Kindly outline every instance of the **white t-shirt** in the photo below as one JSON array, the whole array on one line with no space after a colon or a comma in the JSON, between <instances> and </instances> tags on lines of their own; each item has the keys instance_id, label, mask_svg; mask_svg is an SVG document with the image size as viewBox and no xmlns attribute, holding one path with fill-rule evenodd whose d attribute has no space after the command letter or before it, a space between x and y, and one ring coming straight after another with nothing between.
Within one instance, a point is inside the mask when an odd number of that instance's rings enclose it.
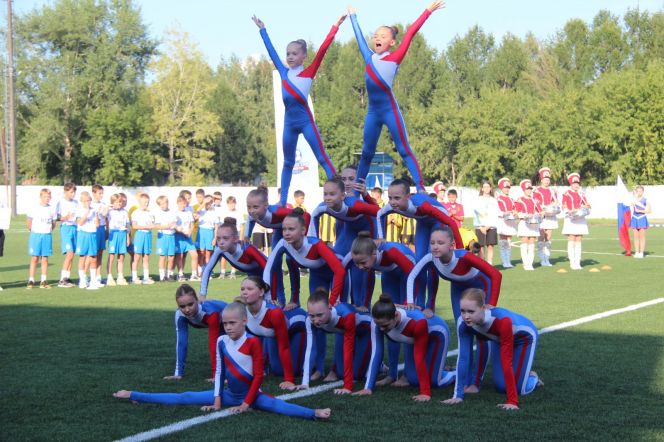
<instances>
[{"instance_id":1,"label":"white t-shirt","mask_svg":"<svg viewBox=\"0 0 664 442\"><path fill-rule=\"evenodd\" d=\"M132 212L131 218L132 226L150 226L153 224L154 220L153 214L148 210L143 210L139 208ZM149 231L149 229L136 229L139 231Z\"/></svg>"},{"instance_id":2,"label":"white t-shirt","mask_svg":"<svg viewBox=\"0 0 664 442\"><path fill-rule=\"evenodd\" d=\"M75 215L78 205L78 201L74 200L75 199L69 200L63 199L58 202L56 208L56 213L59 218L71 215ZM70 220L62 221L62 225L76 225L75 217L74 219L73 216Z\"/></svg>"},{"instance_id":3,"label":"white t-shirt","mask_svg":"<svg viewBox=\"0 0 664 442\"><path fill-rule=\"evenodd\" d=\"M179 211L175 212L177 220L177 226L185 229L189 229L193 226L194 222L192 211L185 207L185 211Z\"/></svg>"},{"instance_id":4,"label":"white t-shirt","mask_svg":"<svg viewBox=\"0 0 664 442\"><path fill-rule=\"evenodd\" d=\"M54 206L47 205L46 206L39 204L32 209L28 214L28 218L32 220L31 229L31 233L47 234L52 232L53 223L56 219L56 214Z\"/></svg>"},{"instance_id":5,"label":"white t-shirt","mask_svg":"<svg viewBox=\"0 0 664 442\"><path fill-rule=\"evenodd\" d=\"M214 210L210 210L202 209L199 210L200 216L198 222L199 228L214 229L219 222L218 213Z\"/></svg>"},{"instance_id":6,"label":"white t-shirt","mask_svg":"<svg viewBox=\"0 0 664 442\"><path fill-rule=\"evenodd\" d=\"M100 226L104 226L107 224L106 217L108 213L108 207L105 203L101 202L103 201L97 202L93 200L91 203L91 207L92 207L97 211L99 218L99 224Z\"/></svg>"},{"instance_id":7,"label":"white t-shirt","mask_svg":"<svg viewBox=\"0 0 664 442\"><path fill-rule=\"evenodd\" d=\"M178 219L175 211L158 209L154 213L154 220L155 224L162 225L169 225L173 223L177 223ZM171 229L160 229L159 232L163 234L169 234L171 235L175 233L175 228Z\"/></svg>"},{"instance_id":8,"label":"white t-shirt","mask_svg":"<svg viewBox=\"0 0 664 442\"><path fill-rule=\"evenodd\" d=\"M84 223L82 225L78 225L77 230L90 233L96 233L97 227L95 224L95 219L98 215L97 211L93 208L87 209L81 206L76 209L76 220L84 219Z\"/></svg>"},{"instance_id":9,"label":"white t-shirt","mask_svg":"<svg viewBox=\"0 0 664 442\"><path fill-rule=\"evenodd\" d=\"M111 209L108 213L108 220L109 230L115 230L126 231L129 223L129 219L128 212L124 209Z\"/></svg>"},{"instance_id":10,"label":"white t-shirt","mask_svg":"<svg viewBox=\"0 0 664 442\"><path fill-rule=\"evenodd\" d=\"M499 210L497 200L493 197L488 197L482 196L477 199L477 204L474 209L474 227L478 228L481 227L491 227L495 228L498 226L499 216Z\"/></svg>"}]
</instances>

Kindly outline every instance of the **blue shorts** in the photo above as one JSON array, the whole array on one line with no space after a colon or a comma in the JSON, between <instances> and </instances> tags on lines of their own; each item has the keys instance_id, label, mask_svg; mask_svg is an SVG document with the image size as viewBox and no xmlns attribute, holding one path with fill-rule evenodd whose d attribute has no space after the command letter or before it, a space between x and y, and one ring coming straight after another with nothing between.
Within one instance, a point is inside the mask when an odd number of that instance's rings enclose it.
<instances>
[{"instance_id":1,"label":"blue shorts","mask_svg":"<svg viewBox=\"0 0 664 442\"><path fill-rule=\"evenodd\" d=\"M214 229L202 228L199 227L198 232L196 243L198 250L206 250L210 251L214 250L213 244L212 244L214 236Z\"/></svg>"},{"instance_id":2,"label":"blue shorts","mask_svg":"<svg viewBox=\"0 0 664 442\"><path fill-rule=\"evenodd\" d=\"M98 251L97 246L96 232L94 233L90 232L78 231L76 241L76 253L80 256L96 256Z\"/></svg>"},{"instance_id":3,"label":"blue shorts","mask_svg":"<svg viewBox=\"0 0 664 442\"><path fill-rule=\"evenodd\" d=\"M196 250L196 248L191 238L180 233L176 233L175 236L176 249L176 253L180 254L181 253L188 253L189 251Z\"/></svg>"},{"instance_id":4,"label":"blue shorts","mask_svg":"<svg viewBox=\"0 0 664 442\"><path fill-rule=\"evenodd\" d=\"M76 239L77 231L75 225L61 224L60 229L61 251L63 255L69 252L74 253L76 249Z\"/></svg>"},{"instance_id":5,"label":"blue shorts","mask_svg":"<svg viewBox=\"0 0 664 442\"><path fill-rule=\"evenodd\" d=\"M96 234L97 246L98 252L106 249L106 227L104 226L98 226L97 229Z\"/></svg>"},{"instance_id":6,"label":"blue shorts","mask_svg":"<svg viewBox=\"0 0 664 442\"><path fill-rule=\"evenodd\" d=\"M157 241L157 256L174 256L176 248L175 243L176 243L174 234L165 234L161 232L158 232Z\"/></svg>"},{"instance_id":7,"label":"blue shorts","mask_svg":"<svg viewBox=\"0 0 664 442\"><path fill-rule=\"evenodd\" d=\"M127 253L127 230L112 230L109 232L108 249L108 254L123 254Z\"/></svg>"},{"instance_id":8,"label":"blue shorts","mask_svg":"<svg viewBox=\"0 0 664 442\"><path fill-rule=\"evenodd\" d=\"M52 233L35 233L31 232L29 238L29 248L28 252L30 256L47 257L52 255Z\"/></svg>"},{"instance_id":9,"label":"blue shorts","mask_svg":"<svg viewBox=\"0 0 664 442\"><path fill-rule=\"evenodd\" d=\"M152 231L142 231L138 230L135 232L133 244L134 248L134 253L139 254L146 255L150 255L152 251Z\"/></svg>"}]
</instances>

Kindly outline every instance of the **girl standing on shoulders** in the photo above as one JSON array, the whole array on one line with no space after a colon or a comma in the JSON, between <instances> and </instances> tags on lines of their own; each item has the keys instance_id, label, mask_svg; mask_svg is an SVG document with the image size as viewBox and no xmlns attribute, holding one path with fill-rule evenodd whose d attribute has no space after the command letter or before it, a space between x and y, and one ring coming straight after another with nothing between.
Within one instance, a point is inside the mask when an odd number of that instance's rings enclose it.
<instances>
[{"instance_id":1,"label":"girl standing on shoulders","mask_svg":"<svg viewBox=\"0 0 664 442\"><path fill-rule=\"evenodd\" d=\"M303 65L307 55L307 46L305 41L300 39L289 43L286 50L286 61L288 66L284 65L272 44L265 28L265 24L254 15L252 19L259 29L268 53L281 77L282 83L282 95L285 108L283 138L284 159L281 177L281 185L280 206L285 207L287 200L296 155L297 139L301 133L312 149L319 163L329 179L335 175L336 171L325 149L313 115L308 105L307 98L314 78L331 43L346 15L341 15L332 27L311 64L305 69Z\"/></svg>"}]
</instances>

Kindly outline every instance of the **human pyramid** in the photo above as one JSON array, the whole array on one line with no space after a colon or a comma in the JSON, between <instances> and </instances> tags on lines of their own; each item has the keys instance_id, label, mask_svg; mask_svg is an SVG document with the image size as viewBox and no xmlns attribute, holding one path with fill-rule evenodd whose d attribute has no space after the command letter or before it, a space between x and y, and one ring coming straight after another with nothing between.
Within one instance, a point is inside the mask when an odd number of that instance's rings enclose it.
<instances>
[{"instance_id":1,"label":"human pyramid","mask_svg":"<svg viewBox=\"0 0 664 442\"><path fill-rule=\"evenodd\" d=\"M137 273L141 257L144 268L151 252L151 229L159 229L157 249L176 250L173 255L160 255L160 268L173 269L170 256L180 256L178 266L182 272L184 255L198 260L191 238L194 221L198 221L198 242L206 242L199 297L188 283L176 289L176 368L167 379L180 379L185 373L188 327L207 328L214 390L182 393L145 393L120 389L114 397L149 403L199 405L207 412L231 405L234 412L245 412L249 407L304 418L330 418L330 408L310 409L266 395L260 389L266 371L284 378L279 387L286 390L307 389L312 381L344 381L334 394L369 395L384 385L420 387L413 401L430 401L432 388L452 387L452 397L442 402L450 406L462 402L465 394L478 393L488 360L492 360L494 385L507 396L501 408L518 410L519 398L543 384L532 368L538 337L537 327L527 318L498 306L502 274L493 266L464 248L457 221L440 202L426 194L418 162L409 144L404 122L392 90L393 79L414 35L432 13L444 7L443 1L434 1L409 28L395 51L397 28L382 26L374 32L372 51L367 44L352 6L348 11L364 63L369 106L364 126L364 145L360 164L337 171L328 157L306 98L318 68L346 14L337 19L311 65L305 68L306 45L301 39L288 44L285 66L272 45L262 20L252 17L280 76L286 110L283 135L284 157L279 204L269 205L266 187L255 188L247 195L248 222L242 235L233 219L215 220L209 210L211 199L205 198L203 210L191 211L185 194L178 198L178 210L168 214L168 201L158 201L163 213L151 219L147 213L148 195L139 196L140 206L129 221L121 196L112 201L113 208L95 206L85 191L81 196L82 207L64 207L57 210L69 236L76 236L75 249L83 256L82 285L97 288L96 235L103 217L109 225L109 253L124 257L130 227L136 230L133 242L132 281L152 284L148 272L141 281ZM309 214L286 206L298 134L304 135L328 177L324 185L324 201ZM387 126L418 190L411 195L409 181L395 179L388 188L389 203L381 208L367 192L364 183L383 125ZM207 299L209 276L220 257L248 276L242 282L239 297L231 303ZM460 346L455 370L445 366L451 333L446 322L434 313L439 277L450 282L451 307ZM513 235L538 230L532 220L553 202L524 199L516 203L501 198L504 225L514 224L504 214L515 213L523 218ZM402 244L386 241L387 216L395 213L416 221L414 251ZM274 230L273 247L268 258L248 241L256 224ZM336 219L336 241L333 248L317 237L323 215ZM309 296L305 311L300 305L300 268L309 270ZM332 367L326 367L326 337L329 332L335 336ZM573 196L563 202L566 211L581 209L585 200ZM290 271L290 299L286 301L282 267L284 259ZM372 299L377 271L380 276L382 294L375 303ZM52 227L55 218L43 214L30 219ZM531 256L531 241L521 244L523 256ZM192 261L192 280L198 280L197 261ZM512 235L503 228L500 241L509 241ZM67 269L59 284L71 284ZM402 351L405 363L400 375L398 362ZM528 199L533 187L521 182ZM385 337L387 341L387 364L383 363ZM67 257L73 250L71 244L62 248ZM504 179L498 185L504 191L510 183ZM116 278L113 283L126 283L121 273ZM354 383L363 379L363 388L354 389ZM49 208L50 193L41 202ZM172 277L170 270L164 271L163 280ZM84 279L90 269L90 284Z\"/></svg>"}]
</instances>

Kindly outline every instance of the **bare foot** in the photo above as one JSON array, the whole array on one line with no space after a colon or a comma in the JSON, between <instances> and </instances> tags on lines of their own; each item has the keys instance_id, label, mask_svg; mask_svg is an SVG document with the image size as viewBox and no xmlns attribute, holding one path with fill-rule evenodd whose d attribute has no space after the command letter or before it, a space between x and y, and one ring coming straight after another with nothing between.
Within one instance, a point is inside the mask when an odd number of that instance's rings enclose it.
<instances>
[{"instance_id":1,"label":"bare foot","mask_svg":"<svg viewBox=\"0 0 664 442\"><path fill-rule=\"evenodd\" d=\"M410 386L410 384L405 376L401 376L397 381L392 384L393 387L405 387Z\"/></svg>"},{"instance_id":2,"label":"bare foot","mask_svg":"<svg viewBox=\"0 0 664 442\"><path fill-rule=\"evenodd\" d=\"M131 391L125 390L120 390L112 394L114 397L120 399L129 399L131 394Z\"/></svg>"},{"instance_id":3,"label":"bare foot","mask_svg":"<svg viewBox=\"0 0 664 442\"><path fill-rule=\"evenodd\" d=\"M330 371L327 376L323 379L323 382L333 382L338 380L338 376L337 375L334 371Z\"/></svg>"},{"instance_id":4,"label":"bare foot","mask_svg":"<svg viewBox=\"0 0 664 442\"><path fill-rule=\"evenodd\" d=\"M329 419L331 415L331 410L330 408L327 408L323 409L315 409L315 417L318 419Z\"/></svg>"},{"instance_id":5,"label":"bare foot","mask_svg":"<svg viewBox=\"0 0 664 442\"><path fill-rule=\"evenodd\" d=\"M391 376L387 376L382 379L376 382L376 386L386 386L391 384L395 381L394 380Z\"/></svg>"},{"instance_id":6,"label":"bare foot","mask_svg":"<svg viewBox=\"0 0 664 442\"><path fill-rule=\"evenodd\" d=\"M312 381L316 381L320 379L322 375L321 374L320 372L316 371L310 376L310 380Z\"/></svg>"},{"instance_id":7,"label":"bare foot","mask_svg":"<svg viewBox=\"0 0 664 442\"><path fill-rule=\"evenodd\" d=\"M464 388L464 393L468 393L472 394L479 393L479 388L475 385L469 385Z\"/></svg>"}]
</instances>

